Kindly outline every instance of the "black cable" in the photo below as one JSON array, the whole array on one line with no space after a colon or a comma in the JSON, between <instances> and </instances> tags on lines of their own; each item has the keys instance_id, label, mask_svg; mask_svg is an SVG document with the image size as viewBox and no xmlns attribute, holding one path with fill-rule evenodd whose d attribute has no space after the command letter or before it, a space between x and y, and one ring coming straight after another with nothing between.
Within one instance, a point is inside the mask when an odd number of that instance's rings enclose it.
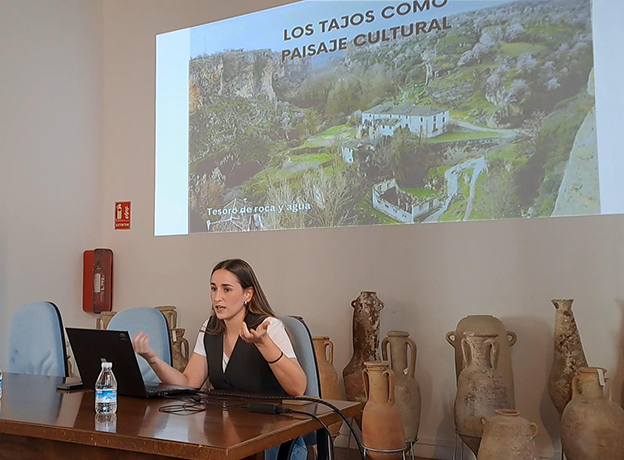
<instances>
[{"instance_id":1,"label":"black cable","mask_svg":"<svg viewBox=\"0 0 624 460\"><path fill-rule=\"evenodd\" d=\"M196 395L187 395L183 396L165 396L165 398L183 402L180 404L171 404L159 407L160 412L179 415L190 415L204 411L209 407L215 407L223 409L227 409L237 407L244 407L246 403L231 400L234 398L226 398L212 402L208 397Z\"/></svg>"},{"instance_id":2,"label":"black cable","mask_svg":"<svg viewBox=\"0 0 624 460\"><path fill-rule=\"evenodd\" d=\"M335 458L334 446L334 442L328 427L319 417L313 414L303 411L299 411L284 407L279 407L278 410L279 413L292 414L299 414L308 416L314 418L317 422L321 424L327 434L330 444L330 455L329 459L332 460Z\"/></svg>"},{"instance_id":3,"label":"black cable","mask_svg":"<svg viewBox=\"0 0 624 460\"><path fill-rule=\"evenodd\" d=\"M171 404L159 407L159 412L180 415L189 415L205 411L206 407L201 397L193 396L183 396L181 397L168 397L168 399L174 399L182 402L179 404Z\"/></svg>"},{"instance_id":4,"label":"black cable","mask_svg":"<svg viewBox=\"0 0 624 460\"><path fill-rule=\"evenodd\" d=\"M341 417L348 427L357 443L362 460L366 459L364 448L357 434L351 424L340 410L332 404L319 398L303 396L298 397L296 396L285 396L263 395L238 394L234 393L222 392L211 390L207 391L201 390L198 392L205 395L224 397L233 397L250 399L283 400L296 400L307 401L325 405L330 408Z\"/></svg>"}]
</instances>

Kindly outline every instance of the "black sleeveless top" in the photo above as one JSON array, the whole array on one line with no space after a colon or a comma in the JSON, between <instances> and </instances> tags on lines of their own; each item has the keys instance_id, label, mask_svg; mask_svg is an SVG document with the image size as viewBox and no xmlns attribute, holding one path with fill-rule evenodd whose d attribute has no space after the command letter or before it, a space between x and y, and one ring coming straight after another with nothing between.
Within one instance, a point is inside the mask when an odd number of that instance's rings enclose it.
<instances>
[{"instance_id":1,"label":"black sleeveless top","mask_svg":"<svg viewBox=\"0 0 624 460\"><path fill-rule=\"evenodd\" d=\"M224 374L222 365L223 355L223 335L210 335L207 331L204 335L204 343L208 364L210 382L216 390L237 391L260 394L277 395L288 395L279 383L265 359L255 345L246 342L239 337L231 354ZM262 316L248 313L244 320L250 329L256 329L249 324L262 324Z\"/></svg>"}]
</instances>

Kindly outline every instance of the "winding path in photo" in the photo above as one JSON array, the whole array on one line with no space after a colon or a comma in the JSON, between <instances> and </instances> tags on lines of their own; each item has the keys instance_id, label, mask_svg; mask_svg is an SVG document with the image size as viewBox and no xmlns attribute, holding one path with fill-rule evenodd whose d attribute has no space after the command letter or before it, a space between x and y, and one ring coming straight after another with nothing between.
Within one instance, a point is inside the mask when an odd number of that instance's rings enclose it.
<instances>
[{"instance_id":1,"label":"winding path in photo","mask_svg":"<svg viewBox=\"0 0 624 460\"><path fill-rule=\"evenodd\" d=\"M486 167L485 157L477 157L458 164L449 169L445 173L445 178L447 186L447 196L441 208L436 211L425 219L424 222L437 222L440 217L449 207L454 196L458 193L459 187L459 176L461 172L467 169L474 168L473 174L471 179L470 194L468 198L468 204L464 220L468 218L472 210L477 179Z\"/></svg>"}]
</instances>

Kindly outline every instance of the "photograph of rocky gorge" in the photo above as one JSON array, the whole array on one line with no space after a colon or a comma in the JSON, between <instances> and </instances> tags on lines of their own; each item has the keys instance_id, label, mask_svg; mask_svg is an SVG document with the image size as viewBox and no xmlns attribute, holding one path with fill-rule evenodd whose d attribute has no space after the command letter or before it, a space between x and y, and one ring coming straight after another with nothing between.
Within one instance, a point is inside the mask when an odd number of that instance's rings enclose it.
<instances>
[{"instance_id":1,"label":"photograph of rocky gorge","mask_svg":"<svg viewBox=\"0 0 624 460\"><path fill-rule=\"evenodd\" d=\"M202 25L191 38L199 51L190 55L189 68L189 232L221 232L599 214L600 210L593 71L593 50L590 0L452 1L430 14L426 26L413 28L419 14L401 17L393 33L378 20L345 30L346 49L314 56L285 58L281 48L232 48L224 38L220 50L201 51L211 40L211 24ZM377 13L382 2L305 2L286 6L301 15L322 8L331 16L332 3L351 3L361 11L364 4ZM248 43L255 43L252 30Z\"/></svg>"}]
</instances>

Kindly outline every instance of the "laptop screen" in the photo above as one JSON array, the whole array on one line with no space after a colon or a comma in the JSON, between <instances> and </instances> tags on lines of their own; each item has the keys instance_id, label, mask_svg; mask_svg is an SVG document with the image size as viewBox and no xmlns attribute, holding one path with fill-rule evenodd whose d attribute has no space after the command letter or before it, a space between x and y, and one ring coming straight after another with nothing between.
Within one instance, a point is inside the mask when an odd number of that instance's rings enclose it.
<instances>
[{"instance_id":1,"label":"laptop screen","mask_svg":"<svg viewBox=\"0 0 624 460\"><path fill-rule=\"evenodd\" d=\"M133 347L129 333L124 331L66 328L67 333L83 384L85 389L94 389L97 378L101 370L101 362L104 360L113 364L112 370L118 383L118 393L122 395L140 397L146 397L145 386Z\"/></svg>"}]
</instances>

